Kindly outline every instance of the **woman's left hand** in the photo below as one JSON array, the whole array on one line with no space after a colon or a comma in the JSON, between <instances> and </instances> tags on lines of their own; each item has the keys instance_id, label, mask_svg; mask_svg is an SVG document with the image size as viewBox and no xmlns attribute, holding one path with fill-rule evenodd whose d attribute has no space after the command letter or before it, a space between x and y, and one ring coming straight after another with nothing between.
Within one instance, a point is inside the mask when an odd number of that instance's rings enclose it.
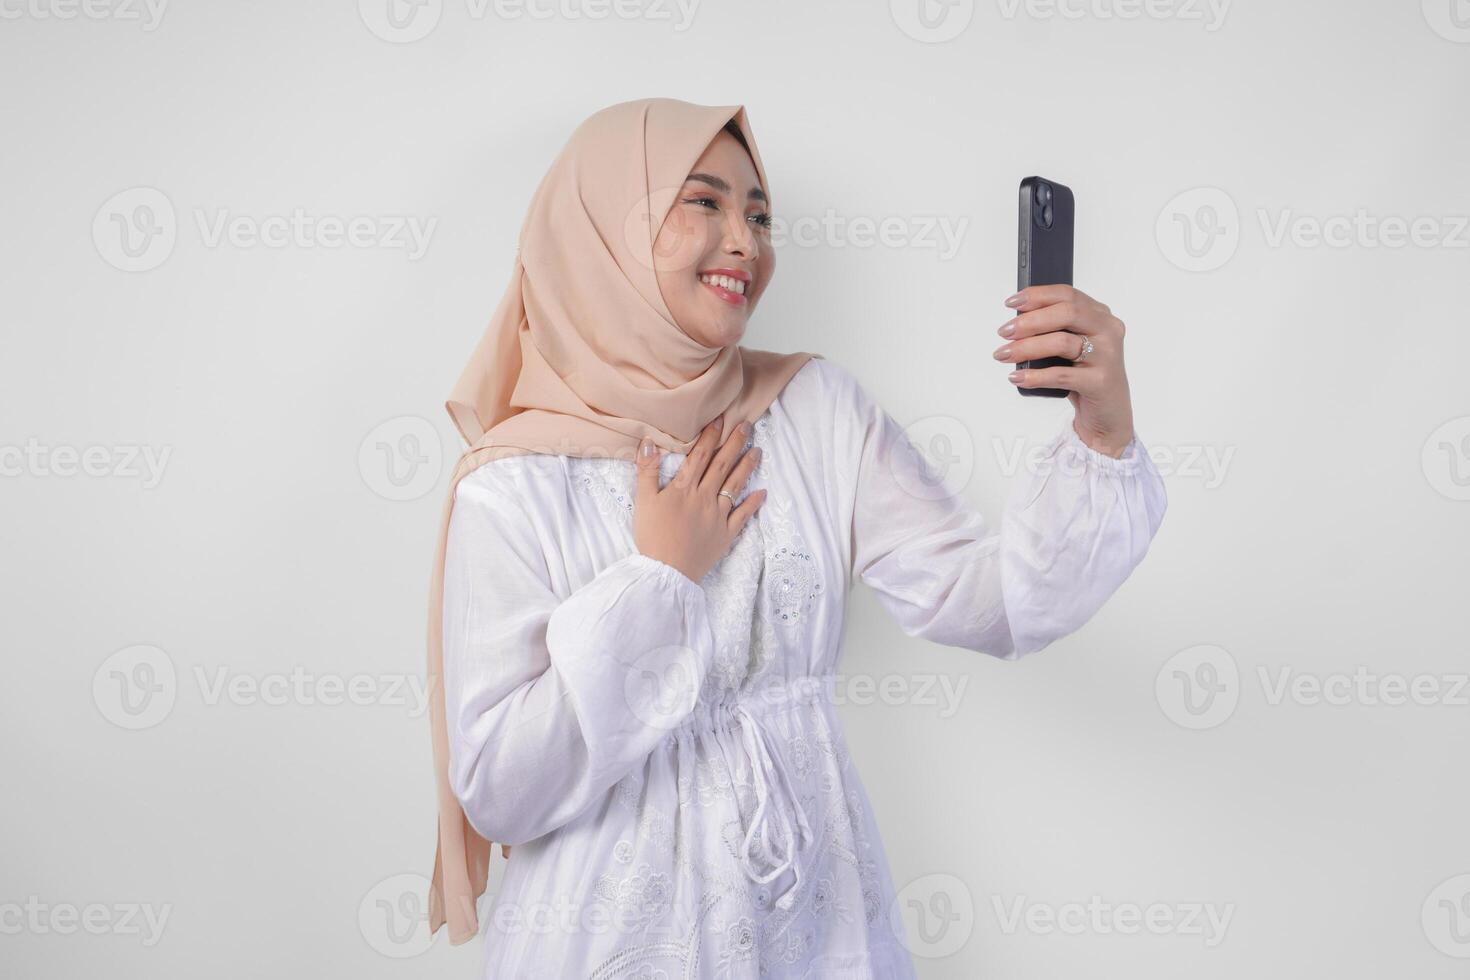
<instances>
[{"instance_id":1,"label":"woman's left hand","mask_svg":"<svg viewBox=\"0 0 1470 980\"><path fill-rule=\"evenodd\" d=\"M1123 359L1124 324L1108 307L1068 284L1027 287L1005 301L1018 315L997 330L1008 342L994 352L996 360L1012 363L1055 356L1076 360L1087 337L1094 349L1075 365L1013 370L1008 379L1021 388L1065 388L1075 411L1073 427L1086 445L1115 458L1120 456L1134 436L1131 400Z\"/></svg>"}]
</instances>

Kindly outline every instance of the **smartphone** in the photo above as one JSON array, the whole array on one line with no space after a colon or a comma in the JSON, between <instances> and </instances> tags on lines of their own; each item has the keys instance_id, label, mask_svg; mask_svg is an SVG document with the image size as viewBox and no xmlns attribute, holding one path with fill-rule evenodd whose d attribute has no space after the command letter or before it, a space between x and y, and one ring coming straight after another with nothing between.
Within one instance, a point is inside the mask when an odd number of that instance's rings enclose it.
<instances>
[{"instance_id":1,"label":"smartphone","mask_svg":"<svg viewBox=\"0 0 1470 980\"><path fill-rule=\"evenodd\" d=\"M1074 196L1069 188L1055 181L1031 175L1020 182L1019 211L1018 290L1034 285L1073 284ZM1018 362L1018 368L1040 368L1072 365L1074 361L1061 357L1048 357ZM1016 388L1022 396L1066 397L1070 391L1058 388Z\"/></svg>"}]
</instances>

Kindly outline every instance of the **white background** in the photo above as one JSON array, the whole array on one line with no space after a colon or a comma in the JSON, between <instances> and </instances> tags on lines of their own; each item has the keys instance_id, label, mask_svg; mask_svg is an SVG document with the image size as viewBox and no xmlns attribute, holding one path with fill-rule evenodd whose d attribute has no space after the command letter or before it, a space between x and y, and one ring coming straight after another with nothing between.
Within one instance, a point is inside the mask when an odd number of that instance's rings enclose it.
<instances>
[{"instance_id":1,"label":"white background","mask_svg":"<svg viewBox=\"0 0 1470 980\"><path fill-rule=\"evenodd\" d=\"M132 5L0 0L0 171L4 191L0 369L5 668L0 711L6 802L0 809L0 972L31 977L476 977L480 945L428 944L417 899L434 854L429 722L405 684L420 684L432 540L458 443L441 404L505 285L528 197L574 125L604 104L655 95L746 106L768 169L776 219L826 229L786 243L746 345L820 352L850 368L923 444L968 472L964 494L995 519L1015 472L1010 460L1066 425L1066 403L1018 397L991 356L1014 279L1015 184L1033 172L1070 184L1078 195L1077 283L1124 317L1138 431L1169 480L1169 515L1145 563L1088 627L1018 665L909 640L863 588L855 589L846 670L916 690L938 676L965 688L951 711L917 696L841 707L901 889L931 917L914 953L924 978L1463 977L1470 962L1470 861L1465 599L1470 483L1470 391L1465 383L1470 9L1463 1L1236 3L1212 10L1200 0L932 3L926 28L912 2L630 4L598 19L583 5L485 8L475 0L434 0L389 22L387 2ZM320 234L273 247L240 236L298 211L315 221L367 220L368 240L334 247ZM395 217L433 228L421 255L394 243ZM1159 934L1128 928L1130 904L1173 922ZM321 684L360 685L358 703L322 704ZM1070 920L1067 906L1096 902L1122 912ZM865 239L861 225L889 220L887 243ZM964 228L953 249L925 227ZM1230 916L1222 933L1190 906Z\"/></svg>"}]
</instances>

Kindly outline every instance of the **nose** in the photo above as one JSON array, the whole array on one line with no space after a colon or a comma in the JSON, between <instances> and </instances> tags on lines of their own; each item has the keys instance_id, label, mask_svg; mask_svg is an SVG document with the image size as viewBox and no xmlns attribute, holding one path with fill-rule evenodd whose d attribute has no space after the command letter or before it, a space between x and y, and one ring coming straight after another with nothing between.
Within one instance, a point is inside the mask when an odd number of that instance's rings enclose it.
<instances>
[{"instance_id":1,"label":"nose","mask_svg":"<svg viewBox=\"0 0 1470 980\"><path fill-rule=\"evenodd\" d=\"M742 214L731 211L725 223L725 232L722 247L727 254L735 255L751 260L757 259L759 246L756 238Z\"/></svg>"}]
</instances>

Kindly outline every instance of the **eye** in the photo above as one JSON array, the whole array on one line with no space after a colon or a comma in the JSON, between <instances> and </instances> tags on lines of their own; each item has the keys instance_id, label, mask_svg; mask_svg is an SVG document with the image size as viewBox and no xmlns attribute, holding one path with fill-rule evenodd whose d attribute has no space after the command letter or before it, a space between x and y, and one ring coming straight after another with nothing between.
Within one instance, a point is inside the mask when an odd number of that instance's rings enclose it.
<instances>
[{"instance_id":1,"label":"eye","mask_svg":"<svg viewBox=\"0 0 1470 980\"><path fill-rule=\"evenodd\" d=\"M696 197L682 198L681 203L696 205L713 210L719 210L719 201L711 196L705 195ZM770 230L773 223L773 216L768 212L763 211L747 216L747 220L753 222L766 230Z\"/></svg>"}]
</instances>

